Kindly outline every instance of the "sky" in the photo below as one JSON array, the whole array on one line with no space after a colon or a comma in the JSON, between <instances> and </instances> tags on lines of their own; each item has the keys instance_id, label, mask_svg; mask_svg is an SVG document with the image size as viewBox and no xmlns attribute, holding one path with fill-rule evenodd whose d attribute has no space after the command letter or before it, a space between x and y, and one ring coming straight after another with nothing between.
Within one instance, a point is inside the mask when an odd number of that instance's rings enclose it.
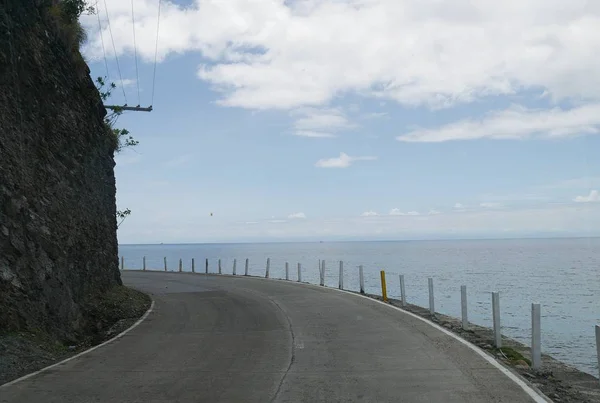
<instances>
[{"instance_id":1,"label":"sky","mask_svg":"<svg viewBox=\"0 0 600 403\"><path fill-rule=\"evenodd\" d=\"M534 236L600 236L600 34L600 2L579 0L450 0L161 0L149 0L99 0L96 14L81 17L90 37L82 49L94 77L102 76L118 85L108 103L153 106L153 112L127 112L118 119L117 127L127 128L140 144L116 154L117 205L133 212L118 228L119 243L156 243L478 238Z\"/></svg>"}]
</instances>

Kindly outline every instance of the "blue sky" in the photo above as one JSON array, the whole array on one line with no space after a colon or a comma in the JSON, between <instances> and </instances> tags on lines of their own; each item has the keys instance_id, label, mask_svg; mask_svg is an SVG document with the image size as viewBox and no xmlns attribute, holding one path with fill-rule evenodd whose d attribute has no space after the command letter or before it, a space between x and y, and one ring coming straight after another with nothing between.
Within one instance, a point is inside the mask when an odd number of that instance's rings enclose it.
<instances>
[{"instance_id":1,"label":"blue sky","mask_svg":"<svg viewBox=\"0 0 600 403\"><path fill-rule=\"evenodd\" d=\"M456 1L451 9L438 1L386 0L202 1L162 2L154 112L125 113L117 124L128 129L141 144L116 156L117 206L133 210L118 232L121 243L363 239L420 239L425 238L599 235L600 165L598 161L600 113L600 57L593 51L600 43L600 8L582 2L537 1L504 3ZM106 0L128 104L136 105L138 83L142 107L152 103L157 0L135 0L139 81L136 77L130 4ZM96 15L82 19L91 36L84 50L94 77L107 75ZM104 7L100 1L100 19L111 81L121 86ZM109 103L126 102L119 86Z\"/></svg>"}]
</instances>

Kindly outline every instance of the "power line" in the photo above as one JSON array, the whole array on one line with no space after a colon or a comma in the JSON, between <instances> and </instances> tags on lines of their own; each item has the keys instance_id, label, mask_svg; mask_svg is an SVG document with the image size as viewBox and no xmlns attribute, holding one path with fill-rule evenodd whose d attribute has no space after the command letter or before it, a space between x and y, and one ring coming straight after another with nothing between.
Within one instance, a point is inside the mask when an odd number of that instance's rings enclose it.
<instances>
[{"instance_id":1,"label":"power line","mask_svg":"<svg viewBox=\"0 0 600 403\"><path fill-rule=\"evenodd\" d=\"M140 104L140 97L139 76L138 64L137 55L136 34L135 27L134 6L134 0L131 0L132 16L133 37L134 45L134 56L135 60L136 76L137 89L138 101L138 107Z\"/></svg>"},{"instance_id":2,"label":"power line","mask_svg":"<svg viewBox=\"0 0 600 403\"><path fill-rule=\"evenodd\" d=\"M95 7L97 16L99 32L102 48L106 72L107 81L111 82L110 81L108 64L105 50L105 46L103 38L103 32L100 18L100 14L98 6L99 0L96 0Z\"/></svg>"},{"instance_id":3,"label":"power line","mask_svg":"<svg viewBox=\"0 0 600 403\"><path fill-rule=\"evenodd\" d=\"M153 82L152 88L151 107L153 104L155 89L156 74L157 58L158 46L159 32L160 26L161 4L161 0L158 0L158 9L157 30L156 36L155 51L154 63Z\"/></svg>"},{"instance_id":4,"label":"power line","mask_svg":"<svg viewBox=\"0 0 600 403\"><path fill-rule=\"evenodd\" d=\"M127 99L124 88L122 76L117 54L116 47L114 42L114 38L112 32L107 5L106 4L106 0L103 0L104 2L107 19L108 26L113 48L115 55L116 62L120 81L123 94L125 99L125 103L127 104Z\"/></svg>"}]
</instances>

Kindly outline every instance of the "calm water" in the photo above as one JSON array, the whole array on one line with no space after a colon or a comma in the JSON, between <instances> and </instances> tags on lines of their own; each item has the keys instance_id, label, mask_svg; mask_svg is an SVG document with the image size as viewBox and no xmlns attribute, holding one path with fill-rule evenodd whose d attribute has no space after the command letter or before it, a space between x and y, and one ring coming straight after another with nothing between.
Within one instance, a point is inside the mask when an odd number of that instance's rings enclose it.
<instances>
[{"instance_id":1,"label":"calm water","mask_svg":"<svg viewBox=\"0 0 600 403\"><path fill-rule=\"evenodd\" d=\"M425 307L428 303L427 277L434 277L436 311L456 317L460 317L460 285L467 285L469 304L469 318L471 322L491 328L491 291L499 291L503 334L530 345L531 302L542 303L542 350L597 377L598 369L595 346L594 326L600 320L600 239L538 239L503 240L306 243L143 245L120 245L120 254L124 256L126 269L142 268L142 256L146 256L148 269L163 270L163 257L167 257L169 270L177 270L179 258L183 259L185 271L191 271L191 259L195 258L197 271L204 271L204 259L209 258L209 272L217 272L217 259L222 258L223 273L232 273L233 258L237 258L237 272L243 274L245 258L249 258L249 275L264 275L266 258L271 257L271 278L285 278L284 262L290 262L290 278L296 280L298 262L302 264L302 281L318 283L318 259L326 259L326 284L333 287L338 285L339 261L344 261L344 285L346 289L359 290L358 265L364 265L366 291L380 294L379 283L379 270L386 269L389 296L399 298L399 274L405 274L407 301Z\"/></svg>"}]
</instances>

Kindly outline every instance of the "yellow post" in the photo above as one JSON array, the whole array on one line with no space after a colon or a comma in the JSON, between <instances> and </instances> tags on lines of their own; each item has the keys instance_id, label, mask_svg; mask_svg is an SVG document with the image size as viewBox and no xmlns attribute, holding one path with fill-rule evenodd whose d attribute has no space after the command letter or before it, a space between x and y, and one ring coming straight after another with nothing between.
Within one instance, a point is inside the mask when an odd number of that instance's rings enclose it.
<instances>
[{"instance_id":1,"label":"yellow post","mask_svg":"<svg viewBox=\"0 0 600 403\"><path fill-rule=\"evenodd\" d=\"M381 280L381 284L383 301L386 302L388 301L387 294L386 282L385 277L385 271L381 270L380 272Z\"/></svg>"}]
</instances>

